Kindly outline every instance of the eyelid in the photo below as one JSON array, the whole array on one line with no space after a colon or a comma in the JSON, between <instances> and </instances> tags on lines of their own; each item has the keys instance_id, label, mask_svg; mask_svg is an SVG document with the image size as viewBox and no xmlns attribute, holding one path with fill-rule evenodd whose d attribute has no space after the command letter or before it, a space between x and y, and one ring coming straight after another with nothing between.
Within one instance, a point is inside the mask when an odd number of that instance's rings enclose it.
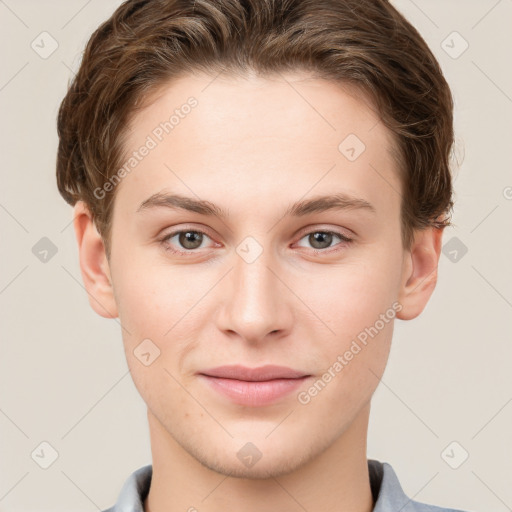
<instances>
[{"instance_id":1,"label":"eyelid","mask_svg":"<svg viewBox=\"0 0 512 512\"><path fill-rule=\"evenodd\" d=\"M204 226L200 225L199 227L196 225L192 225L184 224L177 227L172 227L167 231L163 229L164 234L160 235L160 239L170 237L182 232L191 231L197 232L205 234L210 238L213 238L212 234L208 228Z\"/></svg>"},{"instance_id":2,"label":"eyelid","mask_svg":"<svg viewBox=\"0 0 512 512\"><path fill-rule=\"evenodd\" d=\"M331 233L351 241L355 239L356 236L355 233L347 229L348 228L335 227L324 225L313 224L305 227L300 230L297 235L298 241L306 235L316 232L326 232Z\"/></svg>"}]
</instances>

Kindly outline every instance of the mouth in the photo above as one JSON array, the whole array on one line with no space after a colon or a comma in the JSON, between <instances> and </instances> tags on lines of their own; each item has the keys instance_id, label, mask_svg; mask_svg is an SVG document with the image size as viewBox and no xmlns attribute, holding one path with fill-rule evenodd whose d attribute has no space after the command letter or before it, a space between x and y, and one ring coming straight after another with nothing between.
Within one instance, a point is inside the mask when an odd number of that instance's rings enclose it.
<instances>
[{"instance_id":1,"label":"mouth","mask_svg":"<svg viewBox=\"0 0 512 512\"><path fill-rule=\"evenodd\" d=\"M311 375L304 372L281 366L269 365L256 368L250 368L236 365L212 368L198 373L199 377L212 389L232 402L239 405L254 407L264 406L278 401L291 393L303 384Z\"/></svg>"}]
</instances>

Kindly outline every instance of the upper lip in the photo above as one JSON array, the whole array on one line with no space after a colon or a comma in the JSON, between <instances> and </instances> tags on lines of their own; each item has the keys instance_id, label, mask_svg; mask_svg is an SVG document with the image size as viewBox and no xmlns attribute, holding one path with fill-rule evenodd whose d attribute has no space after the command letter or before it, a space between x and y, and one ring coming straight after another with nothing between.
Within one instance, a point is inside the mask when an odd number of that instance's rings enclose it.
<instances>
[{"instance_id":1,"label":"upper lip","mask_svg":"<svg viewBox=\"0 0 512 512\"><path fill-rule=\"evenodd\" d=\"M253 368L246 367L239 365L225 365L201 371L200 374L213 377L249 381L265 381L279 379L294 379L309 376L306 373L286 367L274 365L269 365Z\"/></svg>"}]
</instances>

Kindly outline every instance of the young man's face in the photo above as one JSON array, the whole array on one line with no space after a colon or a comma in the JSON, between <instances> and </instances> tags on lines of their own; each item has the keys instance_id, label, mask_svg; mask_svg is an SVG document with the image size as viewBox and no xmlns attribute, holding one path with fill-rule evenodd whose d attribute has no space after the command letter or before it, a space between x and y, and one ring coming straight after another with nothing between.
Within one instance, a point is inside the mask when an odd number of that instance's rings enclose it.
<instances>
[{"instance_id":1,"label":"young man's face","mask_svg":"<svg viewBox=\"0 0 512 512\"><path fill-rule=\"evenodd\" d=\"M397 164L391 153L392 136L361 97L329 82L290 74L281 77L241 79L195 75L173 82L156 100L134 117L126 144L127 156L153 138L149 151L117 186L113 215L110 262L103 261L85 278L93 307L102 315L119 315L127 360L134 382L147 405L154 454L185 451L202 464L221 473L255 478L275 476L297 469L335 444L364 452L370 399L387 362L395 317L411 319L420 313L434 288L441 232L426 230L412 252L402 250L400 224L401 187ZM214 378L216 367L238 365L248 368L276 365L293 370L300 379L282 373L254 376L267 382L243 382L247 374L236 379ZM298 215L286 212L296 204L337 193L371 205L325 209L305 208ZM162 197L171 194L207 202L226 213L224 217L166 206ZM95 230L87 229L81 247L82 269L102 253ZM178 121L169 133L156 129L178 108ZM193 108L181 108L191 96L198 101ZM101 272L111 276L112 290Z\"/></svg>"}]
</instances>

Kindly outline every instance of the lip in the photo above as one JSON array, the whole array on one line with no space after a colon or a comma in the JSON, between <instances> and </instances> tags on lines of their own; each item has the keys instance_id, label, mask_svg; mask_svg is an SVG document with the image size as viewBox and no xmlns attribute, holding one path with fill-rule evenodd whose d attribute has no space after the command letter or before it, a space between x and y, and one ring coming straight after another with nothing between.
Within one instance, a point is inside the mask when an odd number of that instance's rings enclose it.
<instances>
[{"instance_id":1,"label":"lip","mask_svg":"<svg viewBox=\"0 0 512 512\"><path fill-rule=\"evenodd\" d=\"M285 397L302 385L311 375L287 367L272 365L267 365L255 368L250 368L238 365L230 365L213 368L199 372L198 376L214 390L230 399L235 404L254 407L268 405Z\"/></svg>"}]
</instances>

